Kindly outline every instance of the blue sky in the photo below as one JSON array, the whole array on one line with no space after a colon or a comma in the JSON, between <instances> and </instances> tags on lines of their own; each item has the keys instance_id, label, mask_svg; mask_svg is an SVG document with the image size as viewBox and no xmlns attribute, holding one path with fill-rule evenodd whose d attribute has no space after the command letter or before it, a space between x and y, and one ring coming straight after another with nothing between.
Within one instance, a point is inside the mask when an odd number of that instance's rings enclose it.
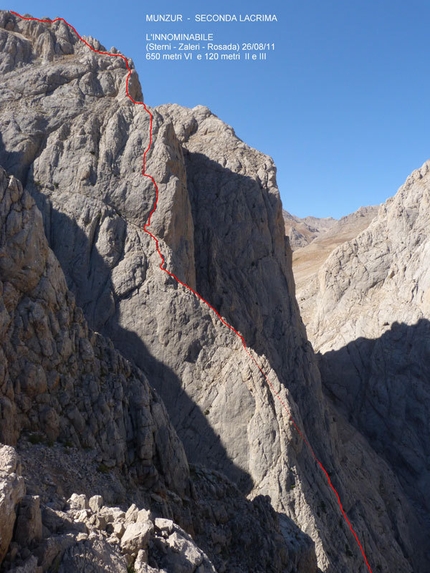
<instances>
[{"instance_id":1,"label":"blue sky","mask_svg":"<svg viewBox=\"0 0 430 573\"><path fill-rule=\"evenodd\" d=\"M76 27L79 33L96 37L108 48L115 46L134 61L141 80L146 103L153 106L165 103L178 103L186 106L205 105L234 128L238 136L250 145L272 156L278 168L278 181L284 208L298 216L343 216L364 205L379 204L394 193L410 173L430 157L430 116L428 109L430 86L430 1L424 0L361 0L351 2L343 0L211 1L187 0L179 3L170 0L105 2L75 0L64 5L52 0L12 0L1 7L36 16L63 17ZM214 33L216 43L275 42L275 51L268 53L266 61L147 61L145 33L182 32ZM193 21L195 14L277 14L278 23L198 23ZM151 24L146 22L146 14L184 14L184 24Z\"/></svg>"}]
</instances>

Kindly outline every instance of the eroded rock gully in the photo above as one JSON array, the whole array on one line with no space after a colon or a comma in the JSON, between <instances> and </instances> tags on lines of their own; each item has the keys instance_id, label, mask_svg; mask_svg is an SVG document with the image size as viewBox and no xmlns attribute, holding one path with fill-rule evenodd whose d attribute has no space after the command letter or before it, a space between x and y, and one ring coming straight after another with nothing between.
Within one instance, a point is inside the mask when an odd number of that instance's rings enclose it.
<instances>
[{"instance_id":1,"label":"eroded rock gully","mask_svg":"<svg viewBox=\"0 0 430 573\"><path fill-rule=\"evenodd\" d=\"M209 301L245 338L250 349L288 409L282 407L232 331L226 328L204 302L163 272L153 241L142 229L155 199L151 181L141 176L142 154L149 142L149 114L125 96L126 69L120 59L97 55L80 42L64 23L43 24L0 12L1 83L0 90L0 164L25 185L2 171L1 274L2 411L4 442L18 447L29 482L34 479L27 436L52 442L57 467L68 454L61 448L85 448L102 476L105 470L114 482L96 485L55 483L52 491L36 483L29 494L61 512L72 493L94 496L116 488L123 511L133 503L177 523L168 525L165 536L152 517L134 559L134 566L176 568L147 549L160 532L164 540L177 535L179 547L192 545L196 558L186 571L303 571L366 572L362 554L341 516L335 497L307 448L289 421L290 412L327 468L375 571L425 572L426 563L421 544L422 519L398 481L394 471L357 428L324 397L316 358L309 344L295 298L289 245L286 241L273 160L240 142L233 130L201 105L191 110L172 105L153 109L153 141L145 168L159 184L159 201L150 229L157 236L169 269ZM98 545L109 543L111 569L121 571L131 563L112 538L125 526L121 522L113 533L87 524L100 518L83 507L83 536L60 552L64 568L84 562ZM15 543L9 556L37 560L35 567L45 567L41 556ZM135 100L143 97L134 71L130 86ZM236 522L227 508L242 504ZM55 534L48 525L41 542ZM190 474L187 459L200 469ZM207 485L199 489L199 471Z\"/></svg>"}]
</instances>

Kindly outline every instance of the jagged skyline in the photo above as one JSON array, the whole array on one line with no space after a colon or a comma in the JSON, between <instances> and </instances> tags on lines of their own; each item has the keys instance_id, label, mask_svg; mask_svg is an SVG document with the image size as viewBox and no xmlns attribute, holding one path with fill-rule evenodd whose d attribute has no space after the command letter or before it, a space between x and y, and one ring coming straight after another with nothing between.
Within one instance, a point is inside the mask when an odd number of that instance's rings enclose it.
<instances>
[{"instance_id":1,"label":"jagged skyline","mask_svg":"<svg viewBox=\"0 0 430 573\"><path fill-rule=\"evenodd\" d=\"M427 510L428 476L423 460L427 454L428 318L429 314L428 249L429 162L410 175L402 189L356 239L339 246L307 285L318 298L310 326L298 305L311 300L293 276L272 160L237 138L232 129L202 105L191 109L175 104L158 105L149 115L141 104L141 86L133 74L127 76L122 53L108 56L94 37L80 42L62 19L39 21L0 11L2 77L0 172L0 356L1 440L12 447L0 450L0 466L19 471L13 447L21 451L26 436L61 452L72 445L95 451L97 465L90 474L120 470L132 489L111 498L135 503L137 492L163 505L171 490L176 504L196 502L196 510L165 512L188 531L192 516L201 522L187 460L223 473L238 486L236 497L249 496L269 519L269 539L247 520L245 539L223 528L232 521L225 511L219 518L221 537L197 524L216 570L232 571L237 552L229 540L239 539L240 565L236 572L269 571L291 573L325 571L426 572L428 529L418 507ZM47 571L56 546L63 564L91 559L101 534L92 532L83 548L79 535L68 550L52 537L59 527L46 519L45 502L74 511L89 505L94 514L70 515L91 530L102 506L100 482L86 493L67 479L69 492L46 490L45 485L27 483L27 498L18 486L0 530L0 562L13 539L8 562L41 559ZM146 526L117 522L117 550L105 544L103 562L115 557L118 573L125 570L124 551L138 573L162 568L164 556L148 549L148 535L166 525L150 517L151 505L144 501ZM322 357L313 351L322 349L306 336L305 324L311 334L340 336ZM196 546L189 547L195 556L194 573L204 557ZM135 533L140 537L131 549L127 542ZM50 476L51 470L38 470L31 475ZM279 514L279 527L270 514L270 507ZM271 542L277 530L280 550ZM76 505L72 493L85 494ZM221 500L225 494L217 487L213 491ZM20 504L16 527L14 506ZM283 566L287 551L291 568ZM366 379L372 365L376 376ZM25 534L34 525L34 538Z\"/></svg>"},{"instance_id":2,"label":"jagged skyline","mask_svg":"<svg viewBox=\"0 0 430 573\"><path fill-rule=\"evenodd\" d=\"M117 48L134 60L141 79L146 102L151 106L174 101L186 106L205 105L234 128L241 139L274 158L278 171L278 182L285 209L298 216L341 217L365 205L377 204L394 194L407 175L430 157L426 142L427 115L425 108L429 87L425 74L428 49L425 42L427 24L430 18L430 8L423 0L407 7L382 2L376 5L368 0L356 6L335 2L328 7L312 0L300 6L291 3L269 2L212 2L203 9L196 0L189 0L178 5L169 0L138 5L127 0L119 7L115 4L97 4L80 0L60 8L51 0L39 0L37 6L27 0L14 0L8 8L38 16L61 16L72 22L81 34L92 34L108 44L114 41ZM173 31L214 32L220 42L262 42L275 44L275 49L263 62L159 62L146 60L144 33L166 31L171 25ZM203 14L276 14L278 22L188 22L187 18ZM183 14L183 24L155 24L145 22L146 13Z\"/></svg>"}]
</instances>

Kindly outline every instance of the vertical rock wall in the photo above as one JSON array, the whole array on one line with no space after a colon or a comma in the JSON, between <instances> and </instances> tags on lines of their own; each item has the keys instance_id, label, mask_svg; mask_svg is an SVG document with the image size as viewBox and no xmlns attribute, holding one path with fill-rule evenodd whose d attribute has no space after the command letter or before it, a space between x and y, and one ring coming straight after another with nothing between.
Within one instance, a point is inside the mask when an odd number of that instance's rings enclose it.
<instances>
[{"instance_id":1,"label":"vertical rock wall","mask_svg":"<svg viewBox=\"0 0 430 573\"><path fill-rule=\"evenodd\" d=\"M65 25L24 22L2 11L0 25L4 79L0 91L0 115L2 123L0 161L18 177L40 206L48 239L91 327L108 335L122 352L148 375L161 394L190 459L224 472L251 496L270 494L273 506L284 515L284 538L308 551L310 538L315 542L319 568L325 571L366 571L363 558L351 532L342 520L336 498L306 445L291 424L290 413L327 468L371 560L383 571L412 571L408 560L413 553L414 517L392 474L357 432L342 418L337 419L325 404L315 357L308 343L295 300L290 251L285 242L281 208L272 160L241 143L231 129L203 107L190 110L166 105L153 112L153 144L147 156L147 170L159 184L159 203L150 228L158 238L169 269L202 294L245 338L251 352L283 402L274 397L258 367L249 358L239 339L202 300L159 269L160 259L152 239L141 230L156 198L150 179L141 176L142 154L149 142L149 113L125 98L125 67L120 59L97 55L79 43ZM133 72L131 93L139 100L141 90ZM383 475L389 494L382 496L379 487ZM303 533L298 536L287 518L298 524ZM395 515L389 509L395 499L399 509ZM397 535L399 521L406 523L401 536Z\"/></svg>"}]
</instances>

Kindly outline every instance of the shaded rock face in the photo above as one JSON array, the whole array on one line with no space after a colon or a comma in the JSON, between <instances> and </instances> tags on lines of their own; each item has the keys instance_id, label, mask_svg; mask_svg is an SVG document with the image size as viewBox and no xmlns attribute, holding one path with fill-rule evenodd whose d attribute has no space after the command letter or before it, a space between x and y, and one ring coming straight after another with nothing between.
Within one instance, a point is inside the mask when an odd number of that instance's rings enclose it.
<instances>
[{"instance_id":1,"label":"shaded rock face","mask_svg":"<svg viewBox=\"0 0 430 573\"><path fill-rule=\"evenodd\" d=\"M21 476L19 459L12 447L8 446L0 446L0 563L2 562L12 539L16 517L16 510L17 506L24 496L25 492L25 487L24 480Z\"/></svg>"},{"instance_id":2,"label":"shaded rock face","mask_svg":"<svg viewBox=\"0 0 430 573\"><path fill-rule=\"evenodd\" d=\"M245 337L246 343L260 354L266 354L272 365L279 367L279 373L287 377L287 359L283 356L286 348L294 348L293 338L305 338L294 299L290 261L291 253L283 234L282 211L276 181L276 169L271 159L240 141L233 131L203 106L190 110L173 104L156 108L166 120L172 121L183 149L194 227L195 270L197 291L217 309ZM221 209L213 209L217 204L222 205Z\"/></svg>"},{"instance_id":3,"label":"shaded rock face","mask_svg":"<svg viewBox=\"0 0 430 573\"><path fill-rule=\"evenodd\" d=\"M307 301L309 315L308 332L313 345L320 354L320 364L325 388L334 403L367 438L373 446L390 464L408 495L426 516L429 511L430 475L429 458L430 428L428 415L430 404L429 384L430 290L428 221L430 210L430 166L428 162L410 176L394 197L381 206L377 217L362 234L336 249L319 271L316 292Z\"/></svg>"},{"instance_id":4,"label":"shaded rock face","mask_svg":"<svg viewBox=\"0 0 430 573\"><path fill-rule=\"evenodd\" d=\"M430 321L423 319L412 325L395 322L377 339L357 338L338 350L327 351L320 356L321 372L328 394L338 409L342 410L353 425L359 428L368 438L373 447L388 461L400 480L406 492L427 515L430 509L428 492L430 487L429 448L429 436L430 432L428 416L430 404L429 382L430 378L429 360L430 336Z\"/></svg>"},{"instance_id":5,"label":"shaded rock face","mask_svg":"<svg viewBox=\"0 0 430 573\"><path fill-rule=\"evenodd\" d=\"M11 446L0 447L0 562L10 546L4 571L16 565L43 572L54 566L60 571L125 571L131 563L137 571L201 571L215 571L210 561L189 535L171 520L165 518L153 540L154 526L124 522L122 511L102 510L102 498L72 495L67 505L69 512L54 512L53 507L63 508L65 491L77 468L89 476L121 470L115 482L99 488L107 495L125 499L129 490L132 497L139 497L139 490L162 493L163 497L153 494L155 510L166 517L174 515L192 531L219 563L221 571L247 571L249 558L257 571L297 571L294 560L287 557L287 550L275 515L267 500L246 501L237 489L222 476L216 476L203 470L194 470L193 483L190 487L188 466L182 446L171 425L163 405L140 371L124 359L102 336L91 333L65 284L64 276L44 237L41 216L30 196L22 190L20 183L0 169L0 227L1 295L8 293L9 298L0 297L3 328L1 342L3 376L0 397L2 419L0 426L2 442L16 443L20 440L30 492L26 495L18 457ZM92 457L72 459L73 448L82 447L93 452ZM85 486L84 476L79 473L74 484L93 491L98 482ZM306 538L310 555L316 568L314 545ZM25 245L38 245L39 259L30 256L35 253ZM50 443L33 452L31 444ZM294 559L300 559L304 551L294 550ZM244 546L249 546L247 556L241 555ZM24 446L22 433L29 438ZM30 377L35 370L39 377Z\"/></svg>"},{"instance_id":6,"label":"shaded rock face","mask_svg":"<svg viewBox=\"0 0 430 573\"><path fill-rule=\"evenodd\" d=\"M419 524L392 471L351 425L324 400L315 357L307 340L295 299L289 246L285 240L282 213L272 160L241 143L230 128L200 105L192 110L166 105L153 112L153 144L147 156L147 170L159 184L159 203L151 221L151 230L158 238L168 267L183 281L199 291L248 340L249 354L244 351L241 341L200 298L162 271L153 240L142 229L154 202L155 191L149 179L141 176L142 155L149 142L149 115L142 105L133 105L124 93L126 71L121 59L96 55L80 44L63 24L26 23L2 11L0 25L4 79L0 88L1 145L0 161L20 179L40 207L48 240L91 327L109 336L128 358L142 368L161 394L190 459L225 473L252 497L269 495L275 509L282 514L281 531L287 543L292 571L366 571L366 566L351 532L342 520L337 503L311 453L292 426L290 413L328 470L371 560L382 571L423 571L417 546ZM103 453L115 442L115 464L144 467L151 449L150 466L180 488L187 471L180 446L171 453L176 438L164 421L164 409L154 393L148 394L149 407L140 393L144 379L138 370L119 356L102 336L90 333L69 292L53 256L40 237L41 254L55 271L61 303L54 307L52 321L45 286L37 296L48 309L55 335L77 322L77 333L72 341L73 373L70 392L77 407L59 429L74 428L76 443L86 444L80 428L96 425L94 440ZM107 397L114 413L101 427L92 413L92 388L101 393L98 360L109 371ZM46 432L55 422L43 422L41 400L16 404L10 401L24 427ZM123 419L149 414L143 432L148 441L122 449ZM45 360L37 370L30 388L44 388L43 373L62 361L60 351L52 346L53 354L41 359L37 346L34 360ZM32 340L31 319L18 324L17 339ZM20 266L14 257L10 265L18 280L21 272L35 272L31 265ZM132 96L139 100L140 86L132 74ZM269 377L276 399L249 353ZM11 344L11 355L19 366L20 353ZM286 571L283 560L275 562L274 570ZM163 465L179 456L171 472ZM7 337L10 314L4 302ZM244 536L245 547L252 547L255 539ZM11 306L13 312L32 291ZM64 411L52 404L61 422ZM65 305L63 323L56 314ZM167 457L157 440L164 440Z\"/></svg>"},{"instance_id":7,"label":"shaded rock face","mask_svg":"<svg viewBox=\"0 0 430 573\"><path fill-rule=\"evenodd\" d=\"M85 447L96 448L103 454L103 462L110 466L124 467L141 483L156 483L161 475L174 490L186 491L188 470L182 446L171 426L163 405L141 372L126 360L101 335L90 332L81 310L76 306L74 298L67 289L63 273L44 236L42 218L33 200L16 179L0 168L0 315L1 319L0 344L1 369L0 374L0 440L15 445L22 431L44 434L51 442L60 439Z\"/></svg>"}]
</instances>

